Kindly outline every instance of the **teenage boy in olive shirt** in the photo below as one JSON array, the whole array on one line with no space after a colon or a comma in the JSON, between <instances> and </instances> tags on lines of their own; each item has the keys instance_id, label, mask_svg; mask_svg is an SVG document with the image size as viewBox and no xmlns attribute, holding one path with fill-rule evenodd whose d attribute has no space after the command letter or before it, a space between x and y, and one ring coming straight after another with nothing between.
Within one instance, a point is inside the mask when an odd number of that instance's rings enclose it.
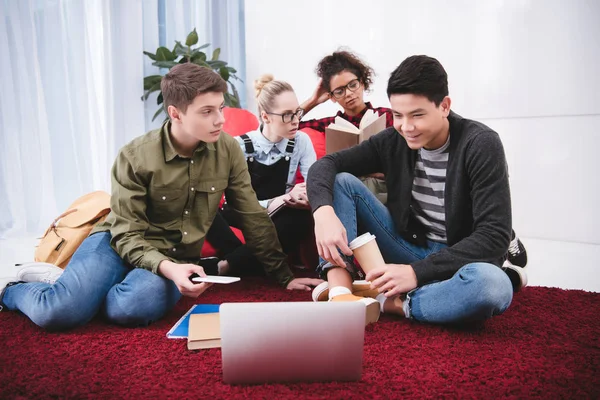
<instances>
[{"instance_id":1,"label":"teenage boy in olive shirt","mask_svg":"<svg viewBox=\"0 0 600 400\"><path fill-rule=\"evenodd\" d=\"M81 245L62 274L49 267L47 271L19 271L13 282L1 284L0 306L9 310L19 310L39 326L51 330L64 330L85 324L99 312L110 322L127 326L144 326L160 318L173 307L182 295L196 298L211 285L205 283L195 284L189 279L192 274L205 275L203 268L197 264L206 233L216 213L223 192L227 194L228 204L239 212L248 245L265 267L266 272L288 289L308 290L321 281L307 278L294 278L288 266L271 220L258 202L252 189L245 159L237 142L231 137L221 132L224 121L222 112L227 83L210 69L187 63L175 67L163 78L161 89L169 119L161 128L135 139L120 150L112 170L111 212L104 223L97 226Z\"/></svg>"}]
</instances>

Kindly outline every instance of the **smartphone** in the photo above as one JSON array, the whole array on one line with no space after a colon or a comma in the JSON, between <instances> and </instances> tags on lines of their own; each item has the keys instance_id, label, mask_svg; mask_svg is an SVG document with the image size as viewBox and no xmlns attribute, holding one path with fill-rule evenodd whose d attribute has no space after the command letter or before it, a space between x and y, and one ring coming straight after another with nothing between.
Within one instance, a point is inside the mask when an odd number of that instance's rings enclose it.
<instances>
[{"instance_id":1,"label":"smartphone","mask_svg":"<svg viewBox=\"0 0 600 400\"><path fill-rule=\"evenodd\" d=\"M190 278L194 282L202 282L222 284L229 284L235 282L240 281L240 277L221 276L207 275L209 276L202 277L198 276Z\"/></svg>"}]
</instances>

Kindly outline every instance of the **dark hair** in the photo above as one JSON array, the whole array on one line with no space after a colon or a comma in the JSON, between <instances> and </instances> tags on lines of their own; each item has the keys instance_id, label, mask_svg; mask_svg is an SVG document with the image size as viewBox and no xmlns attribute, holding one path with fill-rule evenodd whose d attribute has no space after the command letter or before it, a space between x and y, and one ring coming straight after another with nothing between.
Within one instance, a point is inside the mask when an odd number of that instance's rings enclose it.
<instances>
[{"instance_id":1,"label":"dark hair","mask_svg":"<svg viewBox=\"0 0 600 400\"><path fill-rule=\"evenodd\" d=\"M429 101L434 102L437 107L448 94L448 82L447 73L437 59L423 55L417 55L406 58L392 73L388 82L387 91L388 97L395 94L411 94L425 96Z\"/></svg>"},{"instance_id":2,"label":"dark hair","mask_svg":"<svg viewBox=\"0 0 600 400\"><path fill-rule=\"evenodd\" d=\"M331 91L330 82L332 77L344 71L348 71L354 74L361 82L365 90L368 90L372 82L372 77L375 75L373 69L360 60L358 57L349 51L343 50L339 50L327 56L320 60L316 69L316 73L323 81L323 86L327 91Z\"/></svg>"},{"instance_id":3,"label":"dark hair","mask_svg":"<svg viewBox=\"0 0 600 400\"><path fill-rule=\"evenodd\" d=\"M192 63L185 63L174 66L162 79L161 86L165 112L171 104L185 114L187 108L194 100L198 95L210 92L219 92L223 93L227 92L227 83L215 72L211 69Z\"/></svg>"}]
</instances>

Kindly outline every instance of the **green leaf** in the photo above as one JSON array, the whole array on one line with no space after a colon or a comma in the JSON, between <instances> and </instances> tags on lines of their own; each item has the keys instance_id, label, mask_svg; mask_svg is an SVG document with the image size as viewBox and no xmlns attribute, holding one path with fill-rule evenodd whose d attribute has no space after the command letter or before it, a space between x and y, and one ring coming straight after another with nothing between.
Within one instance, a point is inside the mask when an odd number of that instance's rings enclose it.
<instances>
[{"instance_id":1,"label":"green leaf","mask_svg":"<svg viewBox=\"0 0 600 400\"><path fill-rule=\"evenodd\" d=\"M194 29L194 30L187 35L186 42L185 42L187 46L192 46L198 43L198 35L195 28Z\"/></svg>"},{"instance_id":2,"label":"green leaf","mask_svg":"<svg viewBox=\"0 0 600 400\"><path fill-rule=\"evenodd\" d=\"M143 51L143 54L147 55L150 59L155 60L156 60L156 55L152 53L145 51Z\"/></svg>"},{"instance_id":3,"label":"green leaf","mask_svg":"<svg viewBox=\"0 0 600 400\"><path fill-rule=\"evenodd\" d=\"M161 79L162 81L162 76L160 75L150 75L152 76L148 76L144 77L144 90L149 90L158 83L160 85Z\"/></svg>"},{"instance_id":4,"label":"green leaf","mask_svg":"<svg viewBox=\"0 0 600 400\"><path fill-rule=\"evenodd\" d=\"M210 46L210 43L206 43L206 44L200 46L193 50L200 50L206 48Z\"/></svg>"},{"instance_id":5,"label":"green leaf","mask_svg":"<svg viewBox=\"0 0 600 400\"><path fill-rule=\"evenodd\" d=\"M161 91L157 97L157 105L159 105L163 103L163 95Z\"/></svg>"},{"instance_id":6,"label":"green leaf","mask_svg":"<svg viewBox=\"0 0 600 400\"><path fill-rule=\"evenodd\" d=\"M189 51L189 48L182 45L181 42L177 41L173 49L173 53L178 56L180 56L187 55Z\"/></svg>"},{"instance_id":7,"label":"green leaf","mask_svg":"<svg viewBox=\"0 0 600 400\"><path fill-rule=\"evenodd\" d=\"M226 106L231 107L239 108L239 100L233 95L229 93L224 93L224 102Z\"/></svg>"},{"instance_id":8,"label":"green leaf","mask_svg":"<svg viewBox=\"0 0 600 400\"><path fill-rule=\"evenodd\" d=\"M224 105L229 107L230 105L231 107L231 98L232 96L228 93L224 93Z\"/></svg>"},{"instance_id":9,"label":"green leaf","mask_svg":"<svg viewBox=\"0 0 600 400\"><path fill-rule=\"evenodd\" d=\"M205 67L211 69L210 64L209 66L206 62L199 60L195 62L194 63L200 66Z\"/></svg>"},{"instance_id":10,"label":"green leaf","mask_svg":"<svg viewBox=\"0 0 600 400\"><path fill-rule=\"evenodd\" d=\"M206 61L207 57L205 53L200 51L195 50L192 52L191 61L193 62L202 61Z\"/></svg>"},{"instance_id":11,"label":"green leaf","mask_svg":"<svg viewBox=\"0 0 600 400\"><path fill-rule=\"evenodd\" d=\"M214 61L218 60L220 55L221 50L220 48L216 48L213 52L212 59Z\"/></svg>"},{"instance_id":12,"label":"green leaf","mask_svg":"<svg viewBox=\"0 0 600 400\"><path fill-rule=\"evenodd\" d=\"M160 82L156 82L154 85L149 88L142 98L144 101L147 100L151 93L152 94L154 92L158 90L160 90Z\"/></svg>"},{"instance_id":13,"label":"green leaf","mask_svg":"<svg viewBox=\"0 0 600 400\"><path fill-rule=\"evenodd\" d=\"M210 60L212 61L207 61L207 65L208 63L214 70L219 69L223 67L226 67L227 63L223 61L214 61Z\"/></svg>"},{"instance_id":14,"label":"green leaf","mask_svg":"<svg viewBox=\"0 0 600 400\"><path fill-rule=\"evenodd\" d=\"M237 71L237 70L229 66L226 67L230 73L236 73Z\"/></svg>"},{"instance_id":15,"label":"green leaf","mask_svg":"<svg viewBox=\"0 0 600 400\"><path fill-rule=\"evenodd\" d=\"M233 96L235 100L234 105L234 107L239 108L240 108L240 99L239 94L236 88L233 84L230 84L233 92Z\"/></svg>"},{"instance_id":16,"label":"green leaf","mask_svg":"<svg viewBox=\"0 0 600 400\"><path fill-rule=\"evenodd\" d=\"M224 79L222 80L228 81L229 79L229 71L225 68L220 68L219 71L220 76Z\"/></svg>"},{"instance_id":17,"label":"green leaf","mask_svg":"<svg viewBox=\"0 0 600 400\"><path fill-rule=\"evenodd\" d=\"M176 59L177 55L172 52L167 48L163 46L162 46L157 49L156 56L156 60L159 61L172 61Z\"/></svg>"},{"instance_id":18,"label":"green leaf","mask_svg":"<svg viewBox=\"0 0 600 400\"><path fill-rule=\"evenodd\" d=\"M176 65L177 65L177 63L173 61L157 61L152 64L153 65L162 68L169 68L169 69Z\"/></svg>"},{"instance_id":19,"label":"green leaf","mask_svg":"<svg viewBox=\"0 0 600 400\"><path fill-rule=\"evenodd\" d=\"M162 108L161 106L155 113L152 119L153 122L164 110L163 106Z\"/></svg>"}]
</instances>

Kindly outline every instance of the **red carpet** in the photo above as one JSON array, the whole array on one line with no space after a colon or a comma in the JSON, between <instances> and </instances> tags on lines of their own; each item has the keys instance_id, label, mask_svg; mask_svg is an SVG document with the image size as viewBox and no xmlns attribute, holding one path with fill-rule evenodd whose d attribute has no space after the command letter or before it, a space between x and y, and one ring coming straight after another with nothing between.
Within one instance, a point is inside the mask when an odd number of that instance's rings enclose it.
<instances>
[{"instance_id":1,"label":"red carpet","mask_svg":"<svg viewBox=\"0 0 600 400\"><path fill-rule=\"evenodd\" d=\"M366 328L363 379L354 383L329 383L232 387L222 383L220 349L189 352L185 340L167 340L164 333L194 302L185 299L163 320L147 328L127 329L110 326L99 319L82 328L66 333L45 333L23 316L12 312L0 312L0 336L3 346L0 356L0 398L180 398L392 398L409 397L496 398L501 397L524 398L600 398L600 316L600 294L576 291L531 287L516 295L512 305L505 314L476 327L456 328L429 326L385 316L377 324ZM309 294L286 291L257 279L247 279L238 284L211 288L198 302L217 303L228 301L300 301L309 299Z\"/></svg>"}]
</instances>

